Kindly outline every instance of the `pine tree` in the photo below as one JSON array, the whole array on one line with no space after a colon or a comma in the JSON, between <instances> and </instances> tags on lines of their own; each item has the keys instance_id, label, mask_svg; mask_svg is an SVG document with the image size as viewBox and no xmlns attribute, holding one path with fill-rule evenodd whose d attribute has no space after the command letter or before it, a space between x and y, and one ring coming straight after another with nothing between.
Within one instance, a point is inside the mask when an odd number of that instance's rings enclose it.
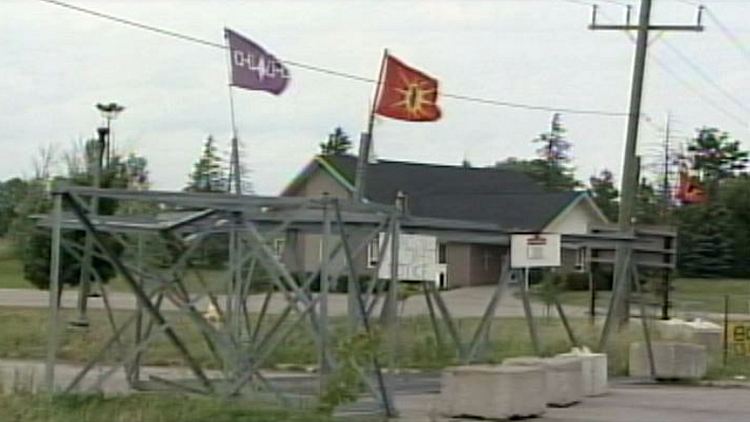
<instances>
[{"instance_id":1,"label":"pine tree","mask_svg":"<svg viewBox=\"0 0 750 422\"><path fill-rule=\"evenodd\" d=\"M348 134L340 127L336 127L332 133L328 135L327 141L319 144L321 152L321 155L342 155L347 153L353 146Z\"/></svg>"},{"instance_id":2,"label":"pine tree","mask_svg":"<svg viewBox=\"0 0 750 422\"><path fill-rule=\"evenodd\" d=\"M685 276L708 277L720 277L730 275L733 267L733 248L731 232L732 228L730 216L726 208L718 204L709 203L684 207L678 210L679 220L678 264L680 273Z\"/></svg>"},{"instance_id":3,"label":"pine tree","mask_svg":"<svg viewBox=\"0 0 750 422\"><path fill-rule=\"evenodd\" d=\"M708 191L709 200L715 199L718 193L719 182L724 179L733 177L739 171L745 169L748 163L748 151L740 150L740 141L731 139L728 133L723 132L716 128L709 128L705 127L698 130L696 137L690 141L687 148L692 157L693 169L700 173Z\"/></svg>"},{"instance_id":4,"label":"pine tree","mask_svg":"<svg viewBox=\"0 0 750 422\"><path fill-rule=\"evenodd\" d=\"M565 130L562 124L560 113L555 113L552 118L550 130L539 135L533 142L541 145L537 150L538 159L534 161L537 167L540 167L542 180L540 180L545 188L550 191L561 191L572 190L580 185L573 175L573 169L568 166L570 159L569 152L572 144L565 138Z\"/></svg>"},{"instance_id":5,"label":"pine tree","mask_svg":"<svg viewBox=\"0 0 750 422\"><path fill-rule=\"evenodd\" d=\"M214 138L209 135L203 145L203 150L201 155L194 165L188 184L185 190L193 192L227 192L227 181L223 167L222 160L217 151Z\"/></svg>"},{"instance_id":6,"label":"pine tree","mask_svg":"<svg viewBox=\"0 0 750 422\"><path fill-rule=\"evenodd\" d=\"M240 176L240 187L242 194L251 194L255 190L250 176L251 172L250 168L246 163L246 148L244 142L238 138L238 156ZM235 184L232 166L232 162L231 143L229 149L225 155L225 160L226 164L224 167L226 178L227 188L231 187L231 190L234 191L234 184Z\"/></svg>"},{"instance_id":7,"label":"pine tree","mask_svg":"<svg viewBox=\"0 0 750 422\"><path fill-rule=\"evenodd\" d=\"M647 179L643 178L638 187L635 208L635 219L638 224L656 224L662 222L661 219L663 215L662 210L662 202L660 197L658 196L654 187Z\"/></svg>"},{"instance_id":8,"label":"pine tree","mask_svg":"<svg viewBox=\"0 0 750 422\"><path fill-rule=\"evenodd\" d=\"M619 209L619 205L617 201L619 196L619 192L615 186L613 173L609 169L605 169L600 172L598 176L591 176L589 180L590 186L590 193L595 203L608 219L613 222L617 221Z\"/></svg>"}]
</instances>

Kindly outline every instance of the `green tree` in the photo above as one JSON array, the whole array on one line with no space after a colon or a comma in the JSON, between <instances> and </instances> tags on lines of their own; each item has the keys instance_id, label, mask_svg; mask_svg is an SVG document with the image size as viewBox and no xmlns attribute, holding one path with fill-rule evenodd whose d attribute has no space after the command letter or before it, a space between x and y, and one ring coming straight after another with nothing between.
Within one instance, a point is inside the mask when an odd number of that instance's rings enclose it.
<instances>
[{"instance_id":1,"label":"green tree","mask_svg":"<svg viewBox=\"0 0 750 422\"><path fill-rule=\"evenodd\" d=\"M638 224L654 224L663 223L662 218L663 214L662 212L663 208L661 199L653 186L647 179L642 178L638 188L635 207L635 219Z\"/></svg>"},{"instance_id":2,"label":"green tree","mask_svg":"<svg viewBox=\"0 0 750 422\"><path fill-rule=\"evenodd\" d=\"M194 165L192 173L190 175L188 185L184 190L194 192L227 192L227 180L223 168L222 160L218 153L214 138L209 135L203 146L203 150L201 155Z\"/></svg>"},{"instance_id":3,"label":"green tree","mask_svg":"<svg viewBox=\"0 0 750 422\"><path fill-rule=\"evenodd\" d=\"M589 178L590 189L590 193L593 200L599 208L609 220L613 222L617 221L619 209L619 202L618 204L619 193L615 185L613 173L607 169L603 169L600 173Z\"/></svg>"},{"instance_id":4,"label":"green tree","mask_svg":"<svg viewBox=\"0 0 750 422\"><path fill-rule=\"evenodd\" d=\"M80 148L75 149L66 155L68 166L66 176L51 181L44 178L38 178L28 181L29 188L25 196L18 206L18 217L14 222L11 230L16 252L23 261L24 277L38 288L48 288L49 284L51 241L49 230L36 227L35 222L27 217L37 214L48 213L51 209L51 200L45 188L51 184L69 184L81 186L92 186L94 182L94 171L99 154L99 144L97 140L89 140ZM100 184L101 188L127 188L129 184L129 171L127 161L115 156L101 171ZM60 282L66 285L78 285L82 268L72 252L64 248L61 252ZM115 268L106 260L94 256L91 265L105 283L115 276ZM102 198L99 202L98 213L102 215L112 215L118 212L120 203L111 199ZM84 231L66 231L63 238L67 243L82 245L85 238ZM107 247L119 255L122 251L122 245L109 236L103 236ZM141 172L146 172L145 159L134 157L131 163L139 162Z\"/></svg>"},{"instance_id":5,"label":"green tree","mask_svg":"<svg viewBox=\"0 0 750 422\"><path fill-rule=\"evenodd\" d=\"M336 127L332 133L328 135L327 141L319 144L320 148L320 155L342 155L347 153L353 146L348 134L340 127Z\"/></svg>"},{"instance_id":6,"label":"green tree","mask_svg":"<svg viewBox=\"0 0 750 422\"><path fill-rule=\"evenodd\" d=\"M750 175L744 174L736 178L727 180L720 185L719 200L721 205L728 210L731 222L731 236L733 243L733 261L734 265L733 276L738 277L750 277Z\"/></svg>"},{"instance_id":7,"label":"green tree","mask_svg":"<svg viewBox=\"0 0 750 422\"><path fill-rule=\"evenodd\" d=\"M573 175L566 170L560 167L550 167L546 161L541 159L527 160L522 160L510 158L505 161L495 163L495 168L516 171L524 173L541 186L547 191L552 192L571 191L581 186L581 184Z\"/></svg>"},{"instance_id":8,"label":"green tree","mask_svg":"<svg viewBox=\"0 0 750 422\"><path fill-rule=\"evenodd\" d=\"M700 277L719 277L731 275L734 262L733 254L734 246L732 242L732 227L731 216L727 209L719 204L707 203L683 207L677 210L679 223L678 262L680 274L687 276Z\"/></svg>"},{"instance_id":9,"label":"green tree","mask_svg":"<svg viewBox=\"0 0 750 422\"><path fill-rule=\"evenodd\" d=\"M740 142L731 138L727 132L723 132L716 128L705 127L698 130L695 138L689 141L687 149L692 157L693 169L699 171L707 188L709 200L713 200L717 196L719 183L723 179L733 177L737 172L746 168L748 161L748 152L740 149Z\"/></svg>"},{"instance_id":10,"label":"green tree","mask_svg":"<svg viewBox=\"0 0 750 422\"><path fill-rule=\"evenodd\" d=\"M534 144L541 144L537 150L538 160L534 160L536 166L540 167L541 174L537 175L543 185L548 191L565 191L574 189L581 186L573 175L573 169L569 167L571 143L565 138L565 130L562 124L560 113L555 113L552 118L550 129L549 131L541 134L533 140Z\"/></svg>"},{"instance_id":11,"label":"green tree","mask_svg":"<svg viewBox=\"0 0 750 422\"><path fill-rule=\"evenodd\" d=\"M14 219L18 218L18 206L26 195L29 188L28 182L20 178L16 177L0 183L0 236L6 235Z\"/></svg>"}]
</instances>

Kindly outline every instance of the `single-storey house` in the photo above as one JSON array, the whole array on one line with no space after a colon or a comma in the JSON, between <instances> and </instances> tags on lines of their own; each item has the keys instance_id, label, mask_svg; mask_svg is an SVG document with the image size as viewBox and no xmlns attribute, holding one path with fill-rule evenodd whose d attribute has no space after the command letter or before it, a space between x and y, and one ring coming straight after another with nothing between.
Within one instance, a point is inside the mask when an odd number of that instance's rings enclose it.
<instances>
[{"instance_id":1,"label":"single-storey house","mask_svg":"<svg viewBox=\"0 0 750 422\"><path fill-rule=\"evenodd\" d=\"M587 234L591 228L608 224L607 220L586 192L578 191L549 193L524 174L513 170L443 165L385 160L378 160L368 164L363 201L393 205L400 191L406 213L413 216L496 224L509 232L527 232L573 234ZM438 281L442 286L455 287L495 283L508 248L478 243L466 243L437 239L436 258L444 270ZM282 192L283 196L319 197L325 194L341 198L352 198L355 191L354 185L357 157L350 155L328 155L315 157ZM304 271L315 268L321 257L320 235L301 233L295 241L294 262L285 261L296 271ZM563 250L562 264L565 271L585 270L585 249ZM374 265L373 259L378 246L375 242L356 264L364 270ZM287 255L282 242L275 245L279 255Z\"/></svg>"}]
</instances>

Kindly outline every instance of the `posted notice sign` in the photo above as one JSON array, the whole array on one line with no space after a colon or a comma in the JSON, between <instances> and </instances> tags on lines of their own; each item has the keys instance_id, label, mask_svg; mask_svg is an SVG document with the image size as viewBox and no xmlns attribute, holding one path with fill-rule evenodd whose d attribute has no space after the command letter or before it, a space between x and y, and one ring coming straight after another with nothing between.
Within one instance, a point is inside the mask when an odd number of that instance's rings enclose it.
<instances>
[{"instance_id":1,"label":"posted notice sign","mask_svg":"<svg viewBox=\"0 0 750 422\"><path fill-rule=\"evenodd\" d=\"M560 234L551 234L540 233L536 234L513 234L511 237L511 268L558 267L561 265L561 241Z\"/></svg>"},{"instance_id":2,"label":"posted notice sign","mask_svg":"<svg viewBox=\"0 0 750 422\"><path fill-rule=\"evenodd\" d=\"M735 323L730 323L728 327L728 339L730 350L736 355L750 357L750 322L739 322Z\"/></svg>"}]
</instances>

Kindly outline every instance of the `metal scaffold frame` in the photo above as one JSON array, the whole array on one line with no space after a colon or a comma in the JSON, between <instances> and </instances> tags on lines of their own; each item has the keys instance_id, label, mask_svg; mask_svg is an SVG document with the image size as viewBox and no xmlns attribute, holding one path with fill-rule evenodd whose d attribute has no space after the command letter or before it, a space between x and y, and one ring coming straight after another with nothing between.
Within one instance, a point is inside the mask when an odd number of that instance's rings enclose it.
<instances>
[{"instance_id":1,"label":"metal scaffold frame","mask_svg":"<svg viewBox=\"0 0 750 422\"><path fill-rule=\"evenodd\" d=\"M314 340L317 362L317 387L305 396L323 395L338 365L337 348L341 342L359 335L382 336L386 362L378 360L383 353L374 353L354 364L358 379L386 417L397 416L394 395L399 354L398 296L399 286L399 239L402 233L429 235L448 242L474 242L508 248L510 235L494 224L416 217L405 214L397 200L394 207L325 196L317 198L244 196L229 194L116 190L70 187L53 191L54 209L39 222L52 231L48 351L45 382L49 391L55 391L55 373L60 335L65 326L59 319L61 252L85 265L101 295L111 333L63 391L97 390L122 367L130 387L136 390L165 390L226 397L264 395L286 403L304 396L278 386L260 371L289 336L302 327ZM506 255L493 291L475 330L464 337L435 283L421 282L436 347L453 349L459 363L468 364L485 360L492 325L501 299L514 272ZM157 337L164 336L189 367L189 378L176 380L141 372L144 356ZM217 234L227 235L228 266L216 292L190 262L206 239ZM298 234L320 235L320 259L313 271L294 275L282 257L273 250L274 239L284 238L287 249L297 255ZM115 317L105 285L91 258L107 260L115 269L137 300L135 309L124 319ZM140 216L103 216L90 212L85 199L146 202L179 211L170 217ZM165 303L197 329L220 371L207 371L166 314ZM328 306L332 281L347 277L348 305L347 330L335 330ZM634 237L615 232L563 236L564 243L613 250L619 243L634 241ZM144 236L156 235L170 244L171 260L162 270L145 265ZM519 283L525 318L536 354L542 353L525 283ZM261 295L249 296L260 271L272 282L256 315L249 311L249 302L259 300ZM94 248L86 255L86 244L78 244L63 237L63 231L84 231ZM356 264L377 238L376 264L363 269ZM554 304L572 346L580 345L557 299ZM209 302L222 323L212 323L197 308L199 302ZM653 361L643 299L640 295L644 334L653 373ZM274 294L283 297L283 311L269 318L269 305ZM184 278L189 271L199 283L200 293L188 290ZM122 259L111 246L113 242L130 249L130 259ZM635 260L630 260L635 288L639 289ZM79 289L79 316L87 297ZM96 380L84 382L98 368ZM389 271L381 271L387 255ZM613 295L621 294L617 285Z\"/></svg>"},{"instance_id":2,"label":"metal scaffold frame","mask_svg":"<svg viewBox=\"0 0 750 422\"><path fill-rule=\"evenodd\" d=\"M328 309L328 294L332 281L343 273L349 278L350 328L345 335L373 334L374 315L381 301L382 332L395 335L397 278L393 277L384 284L372 282L365 291L361 291L355 260L363 254L372 240L384 234L386 239L397 239L400 213L397 208L370 204L358 204L327 196L319 198L288 198L166 192L136 192L82 188L64 188L53 192L54 206L51 218L41 223L52 228L50 284L50 324L46 370L46 385L50 392L55 390L55 371L61 330L65 328L59 321L60 268L62 251L80 262L99 287L112 334L63 390L69 392L84 390L84 380L95 367L106 367L86 389L96 390L122 367L132 389L146 389L157 383L160 389L228 397L258 391L268 392L287 404L290 396L276 386L259 371L270 356L294 330L304 327L314 340L318 358L319 394L324 392L330 375L338 365ZM225 232L229 240L229 263L221 292L213 291L198 277L205 291L198 294L189 291L182 278L190 269L190 258L208 235ZM95 246L91 256L109 261L137 299L137 308L119 324L113 314L102 278L84 255L84 247L64 239L62 230L84 230ZM271 246L274 239L293 230L321 235L322 255L318 268L303 279L295 278ZM143 217L127 219L92 215L84 201L85 197L150 202L180 208L201 209L184 218L166 222ZM158 336L164 336L184 360L192 375L190 379L172 380L151 375L147 383L141 377L142 356ZM197 328L221 371L221 375L210 377L165 314L164 303L170 304ZM366 367L356 367L363 384L387 416L396 416L391 391L382 372L382 366L375 353ZM167 271L151 271L143 262L143 234L156 234L171 242L174 257ZM260 313L253 315L248 311L248 301L256 270L262 268L274 287L265 295ZM109 237L125 245L134 239L136 262L124 261L111 247ZM206 298L221 317L222 324L211 324L195 305ZM268 305L274 292L285 299L285 309L275 318L267 318ZM398 266L398 242L390 242L393 268ZM379 263L385 257L387 240L379 250ZM319 279L319 292L313 292L313 283ZM379 265L368 275L376 279ZM105 357L117 355L114 362L105 362ZM392 354L388 362L396 362Z\"/></svg>"}]
</instances>

